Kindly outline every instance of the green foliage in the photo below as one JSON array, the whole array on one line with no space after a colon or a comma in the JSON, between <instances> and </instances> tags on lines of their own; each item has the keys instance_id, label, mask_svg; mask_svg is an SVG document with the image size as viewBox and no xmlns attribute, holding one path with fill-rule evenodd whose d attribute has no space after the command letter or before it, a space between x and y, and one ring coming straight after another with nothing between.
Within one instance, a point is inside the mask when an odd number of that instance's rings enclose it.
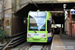
<instances>
[{"instance_id":1,"label":"green foliage","mask_svg":"<svg viewBox=\"0 0 75 50\"><path fill-rule=\"evenodd\" d=\"M6 31L4 31L3 24L3 19L0 19L0 39L1 41L4 37L5 39Z\"/></svg>"},{"instance_id":2,"label":"green foliage","mask_svg":"<svg viewBox=\"0 0 75 50\"><path fill-rule=\"evenodd\" d=\"M0 28L0 39L1 41L4 37L5 39L6 31L2 31Z\"/></svg>"}]
</instances>

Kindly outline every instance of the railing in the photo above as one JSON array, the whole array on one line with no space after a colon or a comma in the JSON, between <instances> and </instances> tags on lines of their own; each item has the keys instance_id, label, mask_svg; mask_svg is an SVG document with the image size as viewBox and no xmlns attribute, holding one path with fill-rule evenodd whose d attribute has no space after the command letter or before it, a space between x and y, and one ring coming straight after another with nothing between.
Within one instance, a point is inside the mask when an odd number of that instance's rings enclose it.
<instances>
[{"instance_id":1,"label":"railing","mask_svg":"<svg viewBox=\"0 0 75 50\"><path fill-rule=\"evenodd\" d=\"M27 35L26 31L24 32L23 32L16 34L13 36L6 36L6 38L10 38L10 39L4 46L3 45L1 49L4 50L6 49L15 47L26 41L26 33Z\"/></svg>"}]
</instances>

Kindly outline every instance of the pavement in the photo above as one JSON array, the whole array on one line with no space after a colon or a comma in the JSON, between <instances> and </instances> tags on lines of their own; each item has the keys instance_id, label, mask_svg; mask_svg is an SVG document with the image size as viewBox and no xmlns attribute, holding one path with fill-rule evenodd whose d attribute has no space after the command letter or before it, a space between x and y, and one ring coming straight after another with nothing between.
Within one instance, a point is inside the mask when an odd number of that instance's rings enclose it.
<instances>
[{"instance_id":1,"label":"pavement","mask_svg":"<svg viewBox=\"0 0 75 50\"><path fill-rule=\"evenodd\" d=\"M61 36L59 35L54 35L52 42L51 49L52 50L75 50L75 36L73 34L73 37L68 36L70 35L62 34Z\"/></svg>"}]
</instances>

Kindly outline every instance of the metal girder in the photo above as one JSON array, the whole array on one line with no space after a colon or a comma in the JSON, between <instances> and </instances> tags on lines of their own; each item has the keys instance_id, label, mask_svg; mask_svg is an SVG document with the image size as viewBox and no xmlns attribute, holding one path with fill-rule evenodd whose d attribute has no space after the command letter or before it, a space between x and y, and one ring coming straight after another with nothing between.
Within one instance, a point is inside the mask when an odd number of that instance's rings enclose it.
<instances>
[{"instance_id":1,"label":"metal girder","mask_svg":"<svg viewBox=\"0 0 75 50\"><path fill-rule=\"evenodd\" d=\"M64 11L50 11L48 12L55 13L64 13Z\"/></svg>"},{"instance_id":2,"label":"metal girder","mask_svg":"<svg viewBox=\"0 0 75 50\"><path fill-rule=\"evenodd\" d=\"M42 3L74 3L75 1L75 0L30 0L27 2L31 3L35 2L33 3L39 3L37 4Z\"/></svg>"}]
</instances>

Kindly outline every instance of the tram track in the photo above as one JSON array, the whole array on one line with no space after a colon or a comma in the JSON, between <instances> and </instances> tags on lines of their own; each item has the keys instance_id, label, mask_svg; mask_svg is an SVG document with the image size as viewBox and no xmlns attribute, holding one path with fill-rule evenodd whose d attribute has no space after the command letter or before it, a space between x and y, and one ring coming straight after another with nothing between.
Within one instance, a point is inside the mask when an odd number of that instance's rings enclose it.
<instances>
[{"instance_id":1,"label":"tram track","mask_svg":"<svg viewBox=\"0 0 75 50\"><path fill-rule=\"evenodd\" d=\"M26 43L28 43L23 47L18 50L50 50L51 45L51 41L50 43L30 43L30 45L27 41Z\"/></svg>"},{"instance_id":2,"label":"tram track","mask_svg":"<svg viewBox=\"0 0 75 50\"><path fill-rule=\"evenodd\" d=\"M50 50L50 44L48 43L41 43L43 44L39 43L40 44L36 43L39 45L35 45L35 44L31 46L28 50Z\"/></svg>"}]
</instances>

